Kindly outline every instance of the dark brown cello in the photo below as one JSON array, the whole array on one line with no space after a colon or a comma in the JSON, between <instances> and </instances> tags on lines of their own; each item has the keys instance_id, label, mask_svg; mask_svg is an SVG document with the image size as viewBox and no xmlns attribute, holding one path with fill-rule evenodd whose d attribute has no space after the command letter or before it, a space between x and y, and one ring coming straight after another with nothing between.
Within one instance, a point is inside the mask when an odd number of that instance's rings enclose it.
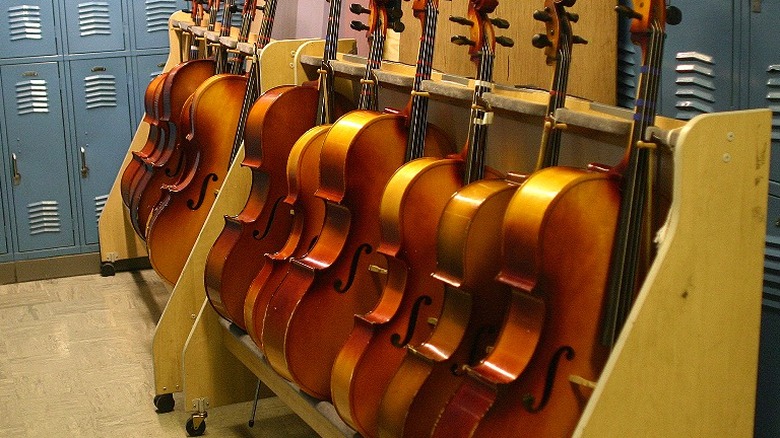
<instances>
[{"instance_id":1,"label":"dark brown cello","mask_svg":"<svg viewBox=\"0 0 780 438\"><path fill-rule=\"evenodd\" d=\"M215 190L219 189L237 151L234 141L247 87L247 76L218 73L205 81L198 87L182 110L182 119L187 121L187 133L180 145L185 165L182 177L176 184L162 186L162 198L154 207L147 225L146 236L150 262L157 273L169 283L174 284L178 278L216 196ZM230 13L224 13L222 31L230 27ZM234 2L228 1L225 7L227 12Z\"/></svg>"},{"instance_id":2,"label":"dark brown cello","mask_svg":"<svg viewBox=\"0 0 780 438\"><path fill-rule=\"evenodd\" d=\"M470 359L470 363L461 363L457 373L464 376L461 385L450 399L438 418L432 437L470 437L498 396L498 388L513 381L525 370L539 341L545 316L545 302L540 297L536 288L540 278L534 275L540 267L550 266L568 271L570 266L562 267L559 260L544 253L528 257L518 268L524 270L523 288L511 288L511 295L506 309L494 317L501 322L498 335L489 349ZM544 47L548 65L555 65L536 171L558 164L561 133L556 127L554 116L556 109L565 107L566 91L572 47L575 43L585 43L583 39L572 34L570 21L577 21L579 16L567 12L564 7L573 6L574 0L546 0L544 9L535 12L533 17L546 23L546 33L535 36L533 40L535 46ZM535 217L536 205L529 205L527 210L509 211L505 213ZM519 252L514 247L519 242L503 240L504 255L507 251ZM513 199L524 189L522 185ZM503 263L508 262L507 257L503 257ZM567 246L564 251L572 249Z\"/></svg>"},{"instance_id":3,"label":"dark brown cello","mask_svg":"<svg viewBox=\"0 0 780 438\"><path fill-rule=\"evenodd\" d=\"M319 185L314 195L325 203L324 221L320 231L304 257L289 259L287 273L270 298L263 321L262 345L269 362L280 374L297 383L305 392L320 398L330 398L330 378L333 362L352 328L354 315L368 312L375 306L386 282L391 282L399 279L386 276L387 263L385 257L375 251L380 241L379 206L384 186L396 170L406 161L424 156L442 156L452 151L451 143L441 130L428 128L426 102L413 98L411 113L380 113L359 109L346 114L334 123L325 136L319 158ZM427 59L417 61L423 64Z\"/></svg>"},{"instance_id":4,"label":"dark brown cello","mask_svg":"<svg viewBox=\"0 0 780 438\"><path fill-rule=\"evenodd\" d=\"M194 59L178 65L165 74L158 95L154 97L161 108L154 137L150 134L146 145L153 145L152 151L146 154L144 150L133 153L133 159L123 173L123 181L130 179L127 203L130 219L136 233L143 239L148 218L154 205L160 198L158 190L162 185L178 181L183 165L183 159L179 148L182 125L180 118L182 109L189 97L200 84L215 73L215 65L212 60ZM211 16L215 17L220 3L215 1L210 3Z\"/></svg>"},{"instance_id":5,"label":"dark brown cello","mask_svg":"<svg viewBox=\"0 0 780 438\"><path fill-rule=\"evenodd\" d=\"M430 336L435 326L429 322L440 316L445 294L444 284L430 276L436 268L436 239L440 216L452 194L464 185L486 175L495 178L497 174L484 168L487 124L478 123L487 120L483 95L491 87L493 72L493 33L489 22L483 25L486 15L470 6L468 18L450 18L461 23L473 23L470 38L458 37L454 41L470 44L469 57L478 66L470 116L469 136L463 153L466 157L466 163L460 158L439 159L428 157L413 160L400 167L388 182L382 196L380 211L382 239L377 251L388 259L388 276L392 278L400 273L401 282L388 282L376 307L370 313L355 316L355 325L334 363L331 380L331 390L334 405L343 419L367 437L378 436L377 418L382 397L404 358L406 345L417 346ZM434 37L428 34L436 27L425 16L425 39ZM501 28L509 27L505 21L495 20ZM511 45L509 40L504 38L501 43Z\"/></svg>"},{"instance_id":6,"label":"dark brown cello","mask_svg":"<svg viewBox=\"0 0 780 438\"><path fill-rule=\"evenodd\" d=\"M123 203L129 207L131 194L135 176L143 164L142 159L151 159L163 149L161 145L159 149L157 144L163 144L167 139L169 132L165 130L165 124L159 121L162 110L162 83L166 78L169 72L164 72L153 79L147 87L144 97L144 103L145 113L143 121L150 125L150 130L144 146L133 153L132 158L123 171L120 187ZM193 23L199 22L202 17L202 5L195 1L192 6L191 13Z\"/></svg>"},{"instance_id":7,"label":"dark brown cello","mask_svg":"<svg viewBox=\"0 0 780 438\"><path fill-rule=\"evenodd\" d=\"M677 24L680 11L670 7L669 14L663 1L636 2L637 9L620 8L621 12L633 17L632 33L634 41L642 47L643 59L633 123L628 146L622 161L608 172L593 172L563 167L551 167L531 176L513 198L507 210L503 232L505 261L499 279L522 292L536 294L545 300L547 311L545 328L534 356L523 374L511 384L502 388L497 400L474 434L483 437L513 434L528 436L555 437L571 435L605 364L610 350L627 317L646 268L639 256L644 227L652 149L645 141L645 130L654 123L660 78L665 22ZM529 278L538 279L532 290L528 290Z\"/></svg>"},{"instance_id":8,"label":"dark brown cello","mask_svg":"<svg viewBox=\"0 0 780 438\"><path fill-rule=\"evenodd\" d=\"M282 203L287 194L286 164L292 150L302 137L310 136L309 132L323 130L333 122L340 108L329 108L333 97L330 63L336 56L340 2L332 2L323 58L323 73L317 87L307 83L301 86L285 85L272 88L262 95L251 109L245 143L246 154L242 164L252 170L252 189L245 205L238 216L225 216L225 226L212 247L207 258L204 278L207 294L211 303L220 315L244 329L246 325L244 318L244 306L250 284L263 265L265 253L275 252L282 247L292 230L292 221L303 221L307 216L299 210L291 215L292 208Z\"/></svg>"}]
</instances>

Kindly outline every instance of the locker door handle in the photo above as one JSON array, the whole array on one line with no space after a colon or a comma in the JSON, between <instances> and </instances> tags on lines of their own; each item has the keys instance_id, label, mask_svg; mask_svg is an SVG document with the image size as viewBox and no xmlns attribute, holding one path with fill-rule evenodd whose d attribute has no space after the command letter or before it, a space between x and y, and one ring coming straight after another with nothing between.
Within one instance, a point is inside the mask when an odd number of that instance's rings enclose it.
<instances>
[{"instance_id":1,"label":"locker door handle","mask_svg":"<svg viewBox=\"0 0 780 438\"><path fill-rule=\"evenodd\" d=\"M81 164L81 168L80 171L83 178L87 177L89 172L89 168L86 163L86 151L84 147L80 147Z\"/></svg>"},{"instance_id":2,"label":"locker door handle","mask_svg":"<svg viewBox=\"0 0 780 438\"><path fill-rule=\"evenodd\" d=\"M13 183L14 185L18 185L20 183L21 179L21 175L19 172L17 155L14 153L12 153L12 170L13 174L12 177Z\"/></svg>"}]
</instances>

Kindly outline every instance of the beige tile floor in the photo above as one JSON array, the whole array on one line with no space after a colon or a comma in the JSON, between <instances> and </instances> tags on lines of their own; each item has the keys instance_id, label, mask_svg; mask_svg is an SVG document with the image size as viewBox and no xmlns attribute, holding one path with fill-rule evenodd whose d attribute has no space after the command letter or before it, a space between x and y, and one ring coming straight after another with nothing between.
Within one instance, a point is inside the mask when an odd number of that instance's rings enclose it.
<instances>
[{"instance_id":1,"label":"beige tile floor","mask_svg":"<svg viewBox=\"0 0 780 438\"><path fill-rule=\"evenodd\" d=\"M94 275L39 281L0 286L0 437L185 437L184 425L189 416L183 409L183 400L177 394L175 411L165 414L157 414L152 403L154 395L151 344L154 328L170 294L153 271L119 272L114 278ZM260 401L257 421L252 429L247 426L251 402L210 409L205 437L317 437L315 433L275 397Z\"/></svg>"}]
</instances>

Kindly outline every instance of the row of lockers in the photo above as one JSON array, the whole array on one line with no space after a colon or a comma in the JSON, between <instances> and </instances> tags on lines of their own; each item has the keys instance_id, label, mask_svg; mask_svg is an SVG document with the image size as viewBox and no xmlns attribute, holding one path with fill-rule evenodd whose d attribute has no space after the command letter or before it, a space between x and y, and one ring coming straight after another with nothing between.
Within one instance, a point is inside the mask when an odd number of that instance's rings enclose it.
<instances>
[{"instance_id":1,"label":"row of lockers","mask_svg":"<svg viewBox=\"0 0 780 438\"><path fill-rule=\"evenodd\" d=\"M155 49L167 44L167 23L171 14L185 6L184 0L82 0L77 2L60 0L3 0L3 8L5 25L1 26L3 40L9 43L0 46L0 59L7 60L11 58L47 56L61 54L82 54L115 51Z\"/></svg>"},{"instance_id":2,"label":"row of lockers","mask_svg":"<svg viewBox=\"0 0 780 438\"><path fill-rule=\"evenodd\" d=\"M97 221L136 127L143 113L143 92L151 78L162 70L168 51L167 23L171 14L185 6L184 0L151 0L139 1L117 0L11 0L2 2L4 44L0 46L0 146L0 196L2 203L0 246L0 262L96 251L98 242Z\"/></svg>"}]
</instances>

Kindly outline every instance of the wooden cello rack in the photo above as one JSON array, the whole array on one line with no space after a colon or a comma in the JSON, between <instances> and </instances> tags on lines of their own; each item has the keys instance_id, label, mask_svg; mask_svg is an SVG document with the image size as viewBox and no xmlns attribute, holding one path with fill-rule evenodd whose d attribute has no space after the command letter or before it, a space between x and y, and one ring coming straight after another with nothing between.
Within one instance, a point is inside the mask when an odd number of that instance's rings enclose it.
<instances>
[{"instance_id":1,"label":"wooden cello rack","mask_svg":"<svg viewBox=\"0 0 780 438\"><path fill-rule=\"evenodd\" d=\"M658 253L626 324L582 416L573 436L593 437L652 435L665 436L751 436L753 428L763 269L771 111L765 109L706 114L687 122L658 117L652 132L657 147L664 149L661 159L673 205L658 238ZM183 390L188 410L199 416L207 408L251 399L257 378L317 432L326 438L356 435L337 416L331 404L310 398L273 372L249 337L217 316L206 299L203 284L204 257L222 225L222 215L242 208L248 188L249 172L234 166L195 247L157 327L154 343L155 388L159 395ZM495 109L495 129L491 128L488 163L500 169L528 170L533 166L533 149L538 143L546 93L498 87L485 98ZM556 122L567 125L561 163L581 166L593 161L618 162L629 131L628 113L621 109L573 98L556 115ZM425 85L433 98L430 121L463 138L455 108L468 107L463 80L441 76ZM382 90L380 105L391 106L406 99L410 85L403 67L383 68L379 78L392 84ZM344 56L332 65L339 75L357 80L362 74L358 61ZM312 70L304 55L300 71ZM303 45L298 54L317 53ZM571 375L572 384L588 384Z\"/></svg>"}]
</instances>

